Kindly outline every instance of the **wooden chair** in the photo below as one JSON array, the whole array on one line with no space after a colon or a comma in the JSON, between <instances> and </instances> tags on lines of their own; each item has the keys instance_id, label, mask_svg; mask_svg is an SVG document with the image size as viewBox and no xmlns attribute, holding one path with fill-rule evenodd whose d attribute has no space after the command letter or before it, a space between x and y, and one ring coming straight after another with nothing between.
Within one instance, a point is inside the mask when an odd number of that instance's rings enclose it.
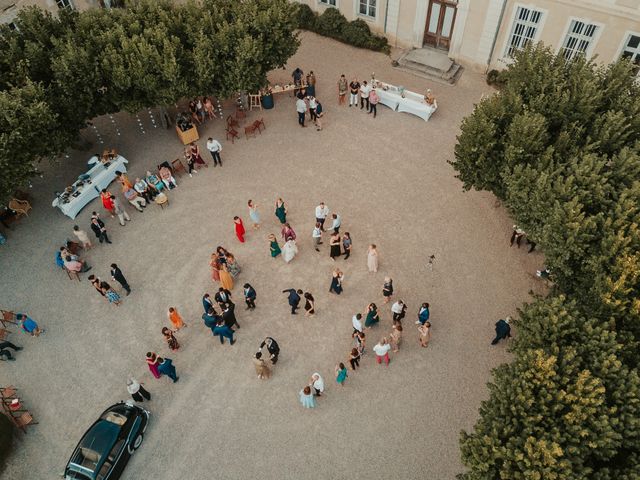
<instances>
[{"instance_id":1,"label":"wooden chair","mask_svg":"<svg viewBox=\"0 0 640 480\"><path fill-rule=\"evenodd\" d=\"M172 169L174 174L179 174L177 175L181 176L180 170L185 173L187 172L186 169L180 159L176 159L171 162Z\"/></svg>"},{"instance_id":2,"label":"wooden chair","mask_svg":"<svg viewBox=\"0 0 640 480\"><path fill-rule=\"evenodd\" d=\"M9 386L7 387L0 388L0 395L1 393L3 399L13 399L17 393L17 389L13 386Z\"/></svg>"},{"instance_id":3,"label":"wooden chair","mask_svg":"<svg viewBox=\"0 0 640 480\"><path fill-rule=\"evenodd\" d=\"M18 427L19 428L21 428L26 434L26 427L29 425L37 424L39 422L35 422L30 412L26 411L19 416L20 417L15 418L15 422Z\"/></svg>"},{"instance_id":4,"label":"wooden chair","mask_svg":"<svg viewBox=\"0 0 640 480\"><path fill-rule=\"evenodd\" d=\"M237 138L239 138L239 135L237 131L231 127L227 127L226 132L226 138L228 141L231 137L232 144L234 143L234 139Z\"/></svg>"},{"instance_id":5,"label":"wooden chair","mask_svg":"<svg viewBox=\"0 0 640 480\"><path fill-rule=\"evenodd\" d=\"M4 327L8 323L16 325L18 324L18 322L16 314L12 311L0 310L0 322Z\"/></svg>"},{"instance_id":6,"label":"wooden chair","mask_svg":"<svg viewBox=\"0 0 640 480\"><path fill-rule=\"evenodd\" d=\"M242 120L246 119L246 112L243 110L237 109L235 115L235 116L237 120L244 119Z\"/></svg>"},{"instance_id":7,"label":"wooden chair","mask_svg":"<svg viewBox=\"0 0 640 480\"><path fill-rule=\"evenodd\" d=\"M253 122L253 126L257 128L260 133L261 133L261 129L265 129L266 131L266 128L263 117L262 119L261 117L260 119Z\"/></svg>"},{"instance_id":8,"label":"wooden chair","mask_svg":"<svg viewBox=\"0 0 640 480\"><path fill-rule=\"evenodd\" d=\"M255 124L252 124L248 126L245 126L244 130L245 136L245 138L248 140L249 135L253 135L254 137L256 136L255 132L260 129L258 129Z\"/></svg>"},{"instance_id":9,"label":"wooden chair","mask_svg":"<svg viewBox=\"0 0 640 480\"><path fill-rule=\"evenodd\" d=\"M227 129L231 129L234 127L239 127L239 123L237 121L233 116L229 115L227 118Z\"/></svg>"},{"instance_id":10,"label":"wooden chair","mask_svg":"<svg viewBox=\"0 0 640 480\"><path fill-rule=\"evenodd\" d=\"M70 280L77 279L79 282L80 280L79 273L75 271L69 270L65 267L64 268L64 269L68 276Z\"/></svg>"},{"instance_id":11,"label":"wooden chair","mask_svg":"<svg viewBox=\"0 0 640 480\"><path fill-rule=\"evenodd\" d=\"M249 94L250 101L250 105L249 110L251 110L254 108L258 108L262 111L262 107L260 99L260 95Z\"/></svg>"},{"instance_id":12,"label":"wooden chair","mask_svg":"<svg viewBox=\"0 0 640 480\"><path fill-rule=\"evenodd\" d=\"M0 340L5 340L11 332L11 331L8 330L3 328L0 328Z\"/></svg>"},{"instance_id":13,"label":"wooden chair","mask_svg":"<svg viewBox=\"0 0 640 480\"><path fill-rule=\"evenodd\" d=\"M32 208L28 201L24 200L20 200L13 198L9 203L9 209L16 211L20 215L28 216L28 213Z\"/></svg>"}]
</instances>

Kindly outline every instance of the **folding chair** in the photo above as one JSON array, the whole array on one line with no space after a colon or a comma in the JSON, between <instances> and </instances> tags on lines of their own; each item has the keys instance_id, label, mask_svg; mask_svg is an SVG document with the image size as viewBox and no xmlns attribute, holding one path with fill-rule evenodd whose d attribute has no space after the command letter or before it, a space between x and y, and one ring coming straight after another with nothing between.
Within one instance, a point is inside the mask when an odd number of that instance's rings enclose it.
<instances>
[{"instance_id":1,"label":"folding chair","mask_svg":"<svg viewBox=\"0 0 640 480\"><path fill-rule=\"evenodd\" d=\"M239 136L238 132L234 129L230 127L227 127L226 132L226 138L228 141L231 137L232 144L234 143L234 139L237 138L239 138Z\"/></svg>"},{"instance_id":2,"label":"folding chair","mask_svg":"<svg viewBox=\"0 0 640 480\"><path fill-rule=\"evenodd\" d=\"M172 169L174 174L179 174L177 175L181 176L180 170L182 170L182 172L186 173L186 170L180 159L176 159L171 162Z\"/></svg>"},{"instance_id":3,"label":"folding chair","mask_svg":"<svg viewBox=\"0 0 640 480\"><path fill-rule=\"evenodd\" d=\"M260 118L260 119L253 122L253 126L257 128L260 133L261 133L261 128L266 130L266 127L263 118Z\"/></svg>"},{"instance_id":4,"label":"folding chair","mask_svg":"<svg viewBox=\"0 0 640 480\"><path fill-rule=\"evenodd\" d=\"M257 129L257 128L254 123L251 125L247 126L244 128L245 138L248 140L249 135L253 135L254 137L256 136L255 133Z\"/></svg>"}]
</instances>

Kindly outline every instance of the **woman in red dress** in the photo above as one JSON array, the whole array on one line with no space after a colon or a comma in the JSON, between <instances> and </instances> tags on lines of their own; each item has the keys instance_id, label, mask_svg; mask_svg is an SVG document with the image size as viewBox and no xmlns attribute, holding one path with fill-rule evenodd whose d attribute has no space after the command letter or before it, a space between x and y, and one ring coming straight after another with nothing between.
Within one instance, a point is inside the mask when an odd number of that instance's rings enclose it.
<instances>
[{"instance_id":1,"label":"woman in red dress","mask_svg":"<svg viewBox=\"0 0 640 480\"><path fill-rule=\"evenodd\" d=\"M153 375L156 379L161 377L161 375L158 370L158 364L159 364L157 355L156 354L151 352L147 352L146 357L146 359L149 369Z\"/></svg>"},{"instance_id":2,"label":"woman in red dress","mask_svg":"<svg viewBox=\"0 0 640 480\"><path fill-rule=\"evenodd\" d=\"M189 149L190 152L195 163L199 165L204 165L205 167L209 167L208 166L203 159L201 155L199 147L193 142L191 142Z\"/></svg>"},{"instance_id":3,"label":"woman in red dress","mask_svg":"<svg viewBox=\"0 0 640 480\"><path fill-rule=\"evenodd\" d=\"M245 230L242 220L237 216L235 216L234 219L235 229L236 235L240 242L243 243L245 242L244 238Z\"/></svg>"},{"instance_id":4,"label":"woman in red dress","mask_svg":"<svg viewBox=\"0 0 640 480\"><path fill-rule=\"evenodd\" d=\"M105 189L104 188L101 192L100 196L102 201L103 206L110 214L113 219L114 217L115 211L115 207L111 194Z\"/></svg>"}]
</instances>

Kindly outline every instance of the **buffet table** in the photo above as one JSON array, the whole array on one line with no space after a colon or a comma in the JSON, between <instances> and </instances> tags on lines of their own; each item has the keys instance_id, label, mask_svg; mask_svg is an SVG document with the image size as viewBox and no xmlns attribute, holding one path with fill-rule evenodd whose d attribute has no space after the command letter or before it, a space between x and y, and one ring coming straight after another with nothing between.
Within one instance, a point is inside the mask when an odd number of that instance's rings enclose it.
<instances>
[{"instance_id":1,"label":"buffet table","mask_svg":"<svg viewBox=\"0 0 640 480\"><path fill-rule=\"evenodd\" d=\"M90 159L89 163L93 163L97 161L91 169L83 175L73 184L71 192L66 192L60 195L52 202L52 206L58 208L67 216L74 219L84 206L100 195L101 190L107 188L116 177L115 171L126 172L127 170L125 164L129 162L119 154L118 156L107 164L103 164L95 157Z\"/></svg>"},{"instance_id":2,"label":"buffet table","mask_svg":"<svg viewBox=\"0 0 640 480\"><path fill-rule=\"evenodd\" d=\"M425 101L423 95L406 90L401 90L399 87L375 80L371 83L376 86L376 92L380 99L379 103L383 104L395 111L410 113L428 121L430 117L437 109L437 102L433 105L428 105Z\"/></svg>"}]
</instances>

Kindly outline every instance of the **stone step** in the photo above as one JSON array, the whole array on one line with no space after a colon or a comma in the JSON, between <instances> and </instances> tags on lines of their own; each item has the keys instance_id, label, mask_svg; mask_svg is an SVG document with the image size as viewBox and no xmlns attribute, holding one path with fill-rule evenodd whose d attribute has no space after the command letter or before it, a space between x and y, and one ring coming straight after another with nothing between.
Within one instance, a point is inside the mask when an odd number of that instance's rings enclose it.
<instances>
[{"instance_id":1,"label":"stone step","mask_svg":"<svg viewBox=\"0 0 640 480\"><path fill-rule=\"evenodd\" d=\"M416 75L425 78L439 81L451 84L455 84L463 72L463 67L453 61L451 66L446 72L426 65L410 61L400 61L398 66L396 68Z\"/></svg>"}]
</instances>

